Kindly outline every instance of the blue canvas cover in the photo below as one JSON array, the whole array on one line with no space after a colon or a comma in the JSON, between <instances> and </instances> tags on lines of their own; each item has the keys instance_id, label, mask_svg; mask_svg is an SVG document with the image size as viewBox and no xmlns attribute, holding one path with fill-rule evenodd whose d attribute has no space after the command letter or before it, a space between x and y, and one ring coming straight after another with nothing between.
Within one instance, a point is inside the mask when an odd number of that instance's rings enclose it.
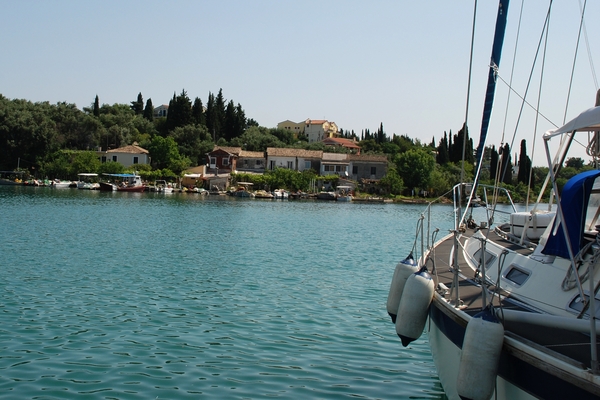
<instances>
[{"instance_id":1,"label":"blue canvas cover","mask_svg":"<svg viewBox=\"0 0 600 400\"><path fill-rule=\"evenodd\" d=\"M560 203L568 233L570 237L570 243L574 256L578 253L582 246L583 235L583 231L589 199L595 178L600 175L600 170L591 170L579 174L570 179L565 185L563 189ZM569 254L562 221L556 230L556 223L559 223L558 218L555 219L552 232L556 231L556 234L551 233L542 252L547 255L554 255L565 258L569 258Z\"/></svg>"}]
</instances>

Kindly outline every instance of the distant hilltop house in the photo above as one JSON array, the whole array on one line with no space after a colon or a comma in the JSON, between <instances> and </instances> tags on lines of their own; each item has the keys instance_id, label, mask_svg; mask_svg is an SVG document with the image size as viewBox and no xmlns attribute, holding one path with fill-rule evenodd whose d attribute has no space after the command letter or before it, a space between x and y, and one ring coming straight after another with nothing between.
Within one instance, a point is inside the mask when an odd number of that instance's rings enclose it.
<instances>
[{"instance_id":1,"label":"distant hilltop house","mask_svg":"<svg viewBox=\"0 0 600 400\"><path fill-rule=\"evenodd\" d=\"M281 129L288 130L296 134L303 134L307 136L309 143L318 142L323 140L326 138L332 138L338 136L338 128L335 122L331 122L326 120L316 120L306 119L305 121L297 123L288 120L278 123L277 129Z\"/></svg>"},{"instance_id":2,"label":"distant hilltop house","mask_svg":"<svg viewBox=\"0 0 600 400\"><path fill-rule=\"evenodd\" d=\"M101 162L105 163L108 161L119 162L126 168L136 164L150 164L150 160L149 151L138 146L138 142L134 142L133 144L114 149L110 149L106 151L98 151L97 153Z\"/></svg>"},{"instance_id":3,"label":"distant hilltop house","mask_svg":"<svg viewBox=\"0 0 600 400\"><path fill-rule=\"evenodd\" d=\"M153 115L155 118L166 117L168 113L168 110L169 106L164 104L154 108L153 113Z\"/></svg>"}]
</instances>

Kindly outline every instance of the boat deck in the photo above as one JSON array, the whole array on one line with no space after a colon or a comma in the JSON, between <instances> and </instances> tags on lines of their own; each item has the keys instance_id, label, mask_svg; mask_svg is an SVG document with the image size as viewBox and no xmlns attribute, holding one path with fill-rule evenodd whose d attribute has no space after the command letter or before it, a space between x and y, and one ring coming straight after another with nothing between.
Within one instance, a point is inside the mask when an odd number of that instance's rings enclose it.
<instances>
[{"instance_id":1,"label":"boat deck","mask_svg":"<svg viewBox=\"0 0 600 400\"><path fill-rule=\"evenodd\" d=\"M545 353L582 368L590 368L590 335L556 328L546 329L540 329L539 325L524 323L517 324L504 321L505 335L534 346ZM454 241L453 237L449 237L435 247L435 252L430 257L427 263L428 270L434 279L437 295L434 301L450 301L454 276L450 261ZM459 276L459 287L460 309L471 316L476 314L482 310L482 291L479 280L475 280L474 274L471 269L461 269ZM500 296L494 296L493 303L500 311L509 309L528 312L530 311L510 297L510 293L500 290ZM494 232L490 232L489 239L502 244L507 248L526 254L533 251L507 241ZM459 251L458 261L461 266L467 265L462 252ZM488 285L488 303L495 287ZM463 236L470 236L477 231L472 229L467 229ZM440 283L444 285L449 290L440 290ZM484 229L482 233L486 235L488 231ZM466 325L466 320L460 323Z\"/></svg>"}]
</instances>

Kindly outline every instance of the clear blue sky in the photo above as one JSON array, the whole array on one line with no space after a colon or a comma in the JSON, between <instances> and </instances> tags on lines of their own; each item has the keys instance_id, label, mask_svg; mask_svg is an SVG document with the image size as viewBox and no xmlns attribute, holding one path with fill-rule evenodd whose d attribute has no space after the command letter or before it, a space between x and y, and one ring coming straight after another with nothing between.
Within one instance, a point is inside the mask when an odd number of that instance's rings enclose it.
<instances>
[{"instance_id":1,"label":"clear blue sky","mask_svg":"<svg viewBox=\"0 0 600 400\"><path fill-rule=\"evenodd\" d=\"M328 119L347 131L376 130L382 122L387 135L404 134L424 142L439 141L445 131L456 133L464 121L473 1L343 0L295 0L127 1L26 0L3 2L0 18L0 31L2 38L0 92L5 98L74 103L80 108L90 106L97 94L101 104L131 103L141 91L145 102L150 97L155 106L166 103L184 88L192 100L197 96L205 103L209 92L216 94L221 87L225 98L241 104L247 116L270 128L282 120ZM579 0L555 0L541 107L544 114L558 126L563 122L566 95L579 21ZM479 1L469 126L477 145L484 92L497 6L496 0ZM523 93L549 1L534 0L525 6L514 81L515 89ZM596 87L585 50L580 53L567 120L594 103ZM500 74L509 81L521 0L511 0L506 42ZM586 25L593 61L600 65L600 2L588 0ZM507 88L500 84L488 144L499 145L502 130ZM523 137L532 148L534 124L531 116L524 116L514 153ZM529 100L536 104L539 76L534 77ZM509 141L514 132L514 116L505 129ZM541 153L535 153L534 165L546 165ZM540 120L539 133L551 127L546 121ZM510 104L518 104L515 95Z\"/></svg>"}]
</instances>

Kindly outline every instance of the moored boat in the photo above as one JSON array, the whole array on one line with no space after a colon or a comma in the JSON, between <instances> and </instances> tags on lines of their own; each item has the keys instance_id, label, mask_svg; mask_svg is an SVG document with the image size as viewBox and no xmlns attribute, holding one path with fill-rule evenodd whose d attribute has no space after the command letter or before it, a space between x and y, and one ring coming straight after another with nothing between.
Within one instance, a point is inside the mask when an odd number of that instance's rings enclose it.
<instances>
[{"instance_id":1,"label":"moored boat","mask_svg":"<svg viewBox=\"0 0 600 400\"><path fill-rule=\"evenodd\" d=\"M79 178L77 182L77 188L80 189L97 190L101 187L98 181L98 173L79 173L78 176Z\"/></svg>"},{"instance_id":2,"label":"moored boat","mask_svg":"<svg viewBox=\"0 0 600 400\"><path fill-rule=\"evenodd\" d=\"M336 194L336 199L337 201L348 202L353 200L352 192L354 188L352 186L340 185L341 186L337 186L335 194Z\"/></svg>"},{"instance_id":3,"label":"moored boat","mask_svg":"<svg viewBox=\"0 0 600 400\"><path fill-rule=\"evenodd\" d=\"M452 192L454 229L437 241L438 230L432 228L431 203L421 216L414 244L421 243L421 254L415 267L398 264L392 278L387 310L405 347L426 331L438 374L446 395L451 399L501 399L562 398L595 399L600 398L600 371L598 358L600 302L600 146L600 101L559 128L547 130L542 136L549 171L536 203L524 211L516 211L509 192L498 185L488 186L479 183L479 174L494 90L488 85L474 182L456 184ZM583 143L592 159L593 168L575 175L562 186L558 173L576 143ZM488 83L495 84L504 27L509 1L500 0ZM493 200L500 189L513 207L506 221L496 221L497 203ZM548 184L552 187L551 201L546 205L540 202ZM476 222L473 201L480 205L477 209L484 219ZM552 139L561 143L553 156L550 144ZM424 328L409 330L424 319ZM428 272L428 277L414 278L424 271ZM434 289L431 293L423 289L426 285ZM481 191L484 197L482 202L477 196Z\"/></svg>"},{"instance_id":4,"label":"moored boat","mask_svg":"<svg viewBox=\"0 0 600 400\"><path fill-rule=\"evenodd\" d=\"M140 175L134 174L119 174L122 179L122 183L117 186L117 191L130 192L143 192L146 190L146 186L143 183Z\"/></svg>"}]
</instances>

